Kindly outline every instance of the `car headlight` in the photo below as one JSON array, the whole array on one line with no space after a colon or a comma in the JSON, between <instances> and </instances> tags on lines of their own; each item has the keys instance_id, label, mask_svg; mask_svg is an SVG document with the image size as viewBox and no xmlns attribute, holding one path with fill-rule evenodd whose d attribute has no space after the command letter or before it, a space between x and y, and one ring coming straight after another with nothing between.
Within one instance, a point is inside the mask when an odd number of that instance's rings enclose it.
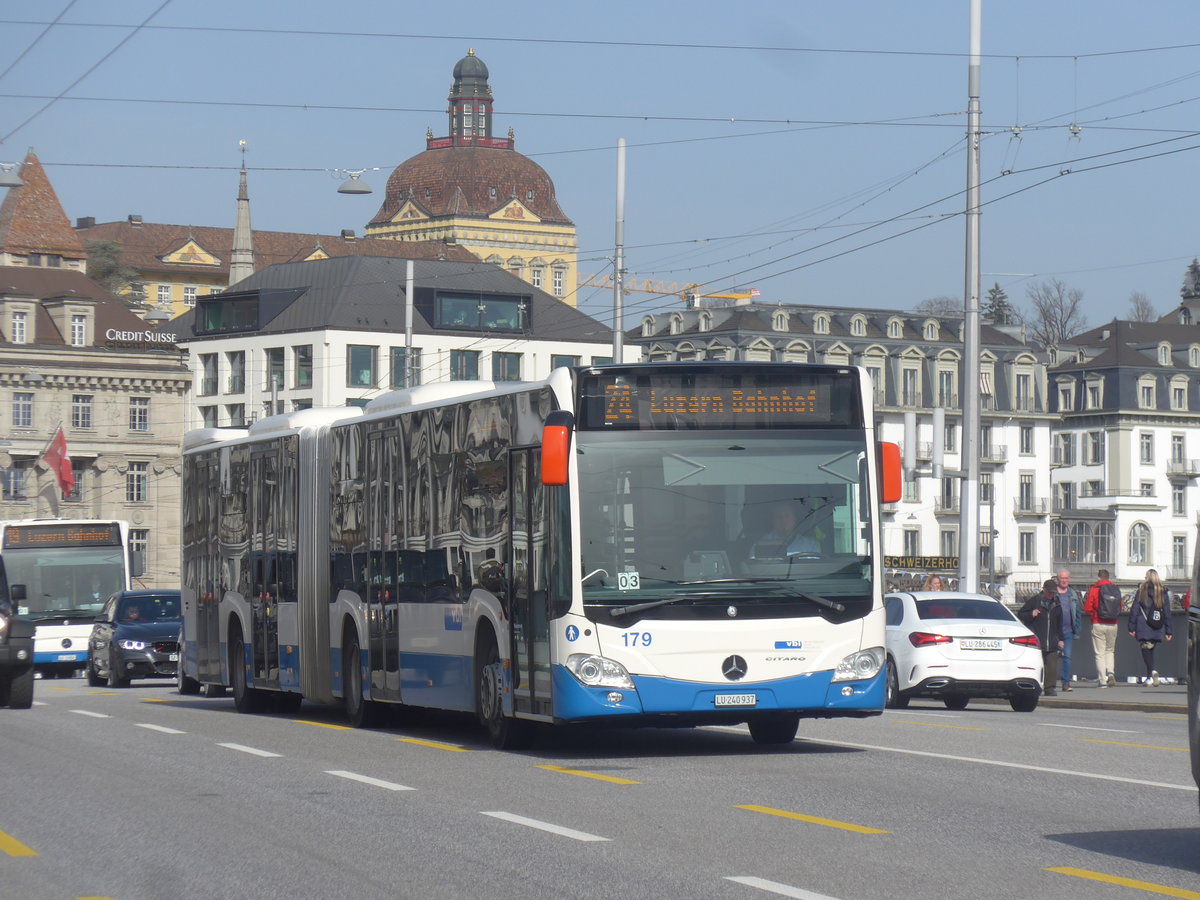
<instances>
[{"instance_id":1,"label":"car headlight","mask_svg":"<svg viewBox=\"0 0 1200 900\"><path fill-rule=\"evenodd\" d=\"M880 647L874 647L855 652L842 659L837 665L832 680L834 682L865 680L875 677L882 668L885 658L885 650Z\"/></svg>"},{"instance_id":2,"label":"car headlight","mask_svg":"<svg viewBox=\"0 0 1200 900\"><path fill-rule=\"evenodd\" d=\"M8 618L5 614L0 614L0 637L6 632L8 623Z\"/></svg>"},{"instance_id":3,"label":"car headlight","mask_svg":"<svg viewBox=\"0 0 1200 900\"><path fill-rule=\"evenodd\" d=\"M147 646L146 642L134 640L119 640L119 645L122 649L129 650L144 650Z\"/></svg>"},{"instance_id":4,"label":"car headlight","mask_svg":"<svg viewBox=\"0 0 1200 900\"><path fill-rule=\"evenodd\" d=\"M608 658L586 654L572 654L566 661L566 667L581 683L587 686L634 689L634 685L628 672L622 664Z\"/></svg>"}]
</instances>

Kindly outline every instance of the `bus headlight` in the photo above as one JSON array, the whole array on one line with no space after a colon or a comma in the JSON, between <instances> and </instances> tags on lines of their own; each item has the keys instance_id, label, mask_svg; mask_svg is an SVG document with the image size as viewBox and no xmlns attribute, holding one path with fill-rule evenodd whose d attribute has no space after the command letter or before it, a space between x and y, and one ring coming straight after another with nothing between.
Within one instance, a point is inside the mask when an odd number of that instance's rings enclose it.
<instances>
[{"instance_id":1,"label":"bus headlight","mask_svg":"<svg viewBox=\"0 0 1200 900\"><path fill-rule=\"evenodd\" d=\"M835 670L832 681L836 682L862 680L873 678L878 674L884 664L885 652L881 646L862 650L849 655L840 661Z\"/></svg>"},{"instance_id":2,"label":"bus headlight","mask_svg":"<svg viewBox=\"0 0 1200 900\"><path fill-rule=\"evenodd\" d=\"M146 642L134 640L122 640L118 643L122 649L129 650L144 650L147 646Z\"/></svg>"},{"instance_id":3,"label":"bus headlight","mask_svg":"<svg viewBox=\"0 0 1200 900\"><path fill-rule=\"evenodd\" d=\"M572 654L566 661L566 667L584 685L597 687L634 689L634 685L625 667L616 661L604 657L585 654Z\"/></svg>"}]
</instances>

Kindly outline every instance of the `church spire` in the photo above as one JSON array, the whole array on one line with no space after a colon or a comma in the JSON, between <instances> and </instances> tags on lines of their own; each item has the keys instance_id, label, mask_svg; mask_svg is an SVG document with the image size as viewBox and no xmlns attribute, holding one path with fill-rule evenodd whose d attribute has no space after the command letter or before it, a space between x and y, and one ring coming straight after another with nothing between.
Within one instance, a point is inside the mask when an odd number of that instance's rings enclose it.
<instances>
[{"instance_id":1,"label":"church spire","mask_svg":"<svg viewBox=\"0 0 1200 900\"><path fill-rule=\"evenodd\" d=\"M245 164L246 141L238 141L242 154L242 162L237 200L237 209L230 263L230 287L253 274L255 270L252 242L252 235L250 217L250 208L247 184L247 173Z\"/></svg>"}]
</instances>

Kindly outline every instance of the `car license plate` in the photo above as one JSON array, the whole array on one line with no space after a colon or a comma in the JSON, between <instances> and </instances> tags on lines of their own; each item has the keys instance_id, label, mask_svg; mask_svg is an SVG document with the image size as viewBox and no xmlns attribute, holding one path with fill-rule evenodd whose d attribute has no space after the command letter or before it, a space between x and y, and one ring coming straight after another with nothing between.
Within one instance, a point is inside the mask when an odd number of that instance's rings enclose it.
<instances>
[{"instance_id":1,"label":"car license plate","mask_svg":"<svg viewBox=\"0 0 1200 900\"><path fill-rule=\"evenodd\" d=\"M179 653L171 653L169 656L169 661L173 661L177 662L179 658Z\"/></svg>"},{"instance_id":2,"label":"car license plate","mask_svg":"<svg viewBox=\"0 0 1200 900\"><path fill-rule=\"evenodd\" d=\"M1001 641L997 639L968 639L959 639L959 643L962 649L967 650L1001 650Z\"/></svg>"},{"instance_id":3,"label":"car license plate","mask_svg":"<svg viewBox=\"0 0 1200 900\"><path fill-rule=\"evenodd\" d=\"M751 707L756 706L757 698L756 694L715 694L715 707Z\"/></svg>"}]
</instances>

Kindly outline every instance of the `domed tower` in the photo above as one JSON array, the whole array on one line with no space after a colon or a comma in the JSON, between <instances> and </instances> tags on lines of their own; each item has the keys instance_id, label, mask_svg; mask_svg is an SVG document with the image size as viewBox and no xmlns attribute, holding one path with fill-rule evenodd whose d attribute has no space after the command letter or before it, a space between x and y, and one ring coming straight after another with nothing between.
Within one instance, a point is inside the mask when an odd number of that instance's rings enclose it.
<instances>
[{"instance_id":1,"label":"domed tower","mask_svg":"<svg viewBox=\"0 0 1200 900\"><path fill-rule=\"evenodd\" d=\"M493 100L487 66L471 51L454 66L447 113L449 134L438 138L427 132L425 151L397 166L388 180L384 202L366 229L366 236L402 240L440 240L464 246L484 260L500 265L539 288L574 305L577 273L576 227L558 206L553 182L541 166L515 151L512 129L506 138L493 137Z\"/></svg>"}]
</instances>

